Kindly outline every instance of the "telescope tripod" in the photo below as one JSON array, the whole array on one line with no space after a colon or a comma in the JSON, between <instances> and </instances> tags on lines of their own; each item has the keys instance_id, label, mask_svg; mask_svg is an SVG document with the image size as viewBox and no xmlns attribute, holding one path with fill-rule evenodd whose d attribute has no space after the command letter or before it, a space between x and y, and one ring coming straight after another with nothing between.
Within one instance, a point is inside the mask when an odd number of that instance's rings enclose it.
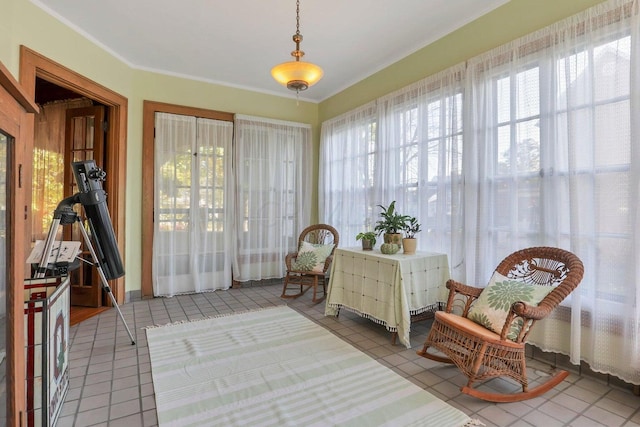
<instances>
[{"instance_id":1,"label":"telescope tripod","mask_svg":"<svg viewBox=\"0 0 640 427\"><path fill-rule=\"evenodd\" d=\"M54 216L45 244L41 260L33 278L44 278L48 267L48 261L53 249L59 226L77 223L82 235L87 248L89 249L93 262L79 258L81 261L86 262L95 266L99 275L104 292L108 295L120 318L131 340L131 344L135 346L135 341L109 285L99 258L83 225L78 215L72 208L73 204L77 203L77 194L62 201L54 212Z\"/></svg>"}]
</instances>

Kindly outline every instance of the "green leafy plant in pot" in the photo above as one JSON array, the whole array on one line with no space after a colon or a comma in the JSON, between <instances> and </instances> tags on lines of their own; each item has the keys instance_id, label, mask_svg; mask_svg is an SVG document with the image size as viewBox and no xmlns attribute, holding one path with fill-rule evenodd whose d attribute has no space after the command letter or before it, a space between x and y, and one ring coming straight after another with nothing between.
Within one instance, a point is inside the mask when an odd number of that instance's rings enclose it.
<instances>
[{"instance_id":1,"label":"green leafy plant in pot","mask_svg":"<svg viewBox=\"0 0 640 427\"><path fill-rule=\"evenodd\" d=\"M421 225L417 221L416 217L407 216L404 223L403 228L405 235L403 239L403 252L406 254L413 254L416 252L417 244L417 239L415 238L415 234L421 231Z\"/></svg>"},{"instance_id":2,"label":"green leafy plant in pot","mask_svg":"<svg viewBox=\"0 0 640 427\"><path fill-rule=\"evenodd\" d=\"M365 250L372 250L376 243L376 233L372 231L367 231L369 232L361 232L356 236L356 240L361 240L362 242L362 249Z\"/></svg>"},{"instance_id":3,"label":"green leafy plant in pot","mask_svg":"<svg viewBox=\"0 0 640 427\"><path fill-rule=\"evenodd\" d=\"M402 235L401 231L404 229L405 223L408 217L397 212L395 208L395 200L386 207L382 205L377 205L383 210L380 214L381 219L377 221L374 230L379 234L383 233L384 243L394 243L401 247L402 245Z\"/></svg>"}]
</instances>

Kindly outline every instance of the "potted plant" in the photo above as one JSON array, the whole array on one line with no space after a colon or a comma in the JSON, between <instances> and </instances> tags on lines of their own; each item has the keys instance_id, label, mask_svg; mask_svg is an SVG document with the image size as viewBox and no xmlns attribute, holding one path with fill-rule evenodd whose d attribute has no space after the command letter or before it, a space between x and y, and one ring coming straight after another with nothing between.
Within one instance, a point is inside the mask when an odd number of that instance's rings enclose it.
<instances>
[{"instance_id":1,"label":"potted plant","mask_svg":"<svg viewBox=\"0 0 640 427\"><path fill-rule=\"evenodd\" d=\"M362 249L365 250L372 250L376 243L376 233L372 231L368 231L366 232L361 232L357 234L356 239L357 240L361 240L362 242Z\"/></svg>"},{"instance_id":2,"label":"potted plant","mask_svg":"<svg viewBox=\"0 0 640 427\"><path fill-rule=\"evenodd\" d=\"M405 231L405 236L403 239L403 246L405 254L413 254L416 252L417 242L415 234L421 231L421 226L417 221L416 217L407 216L404 223L403 228L404 233Z\"/></svg>"},{"instance_id":3,"label":"potted plant","mask_svg":"<svg viewBox=\"0 0 640 427\"><path fill-rule=\"evenodd\" d=\"M395 210L395 200L386 207L382 205L377 205L383 210L379 215L383 218L377 221L374 229L378 234L383 233L384 241L386 243L394 243L401 247L402 245L402 234L401 232L404 228L405 222L408 217L400 214Z\"/></svg>"}]
</instances>

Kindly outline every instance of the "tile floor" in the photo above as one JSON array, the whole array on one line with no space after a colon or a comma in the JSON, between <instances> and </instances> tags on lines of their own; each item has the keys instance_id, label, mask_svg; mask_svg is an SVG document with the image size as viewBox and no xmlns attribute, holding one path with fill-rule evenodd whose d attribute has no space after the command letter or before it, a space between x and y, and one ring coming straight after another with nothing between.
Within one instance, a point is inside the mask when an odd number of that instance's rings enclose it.
<instances>
[{"instance_id":1,"label":"tile floor","mask_svg":"<svg viewBox=\"0 0 640 427\"><path fill-rule=\"evenodd\" d=\"M324 317L324 304L312 305L310 292L295 300L280 300L281 285L250 285L242 288L203 294L137 301L119 306L137 343L133 346L116 312L112 309L71 328L70 365L70 387L56 427L114 426L131 427L157 425L150 361L144 327L288 303L292 307L406 378L488 426L576 426L640 426L640 397L626 389L608 385L595 378L572 374L555 389L540 397L522 402L503 404L487 403L460 393L459 387L466 382L454 367L440 364L417 356L414 351L424 342L431 321L414 324L411 333L412 349L390 344L390 334L381 326L343 310L338 318ZM543 377L548 366L533 359L529 364L530 378ZM515 387L502 380L492 380L491 388Z\"/></svg>"}]
</instances>

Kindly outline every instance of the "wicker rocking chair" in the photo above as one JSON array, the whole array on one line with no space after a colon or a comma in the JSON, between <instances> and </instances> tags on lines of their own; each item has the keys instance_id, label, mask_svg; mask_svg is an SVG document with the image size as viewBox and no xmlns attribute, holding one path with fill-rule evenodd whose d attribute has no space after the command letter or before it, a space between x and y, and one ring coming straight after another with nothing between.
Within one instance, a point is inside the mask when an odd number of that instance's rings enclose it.
<instances>
[{"instance_id":1,"label":"wicker rocking chair","mask_svg":"<svg viewBox=\"0 0 640 427\"><path fill-rule=\"evenodd\" d=\"M450 291L445 311L437 312L431 330L422 350L416 352L421 356L441 362L455 364L468 378L467 384L461 388L462 392L481 399L494 402L511 402L525 400L541 395L557 385L568 376L568 372L559 370L545 382L529 390L525 360L525 342L528 334L535 322L544 318L577 287L583 277L584 269L582 262L573 254L562 249L546 247L535 247L518 251L505 258L497 267L491 282L487 288L479 288L465 285L453 280L447 281L447 287ZM538 305L521 301L510 301L506 304L504 325L493 330L486 328L487 316L474 310L490 297L494 303L502 297L494 292L500 291L500 285L519 286L527 292L541 292ZM500 376L511 378L521 384L523 392L509 393L487 392L472 387L472 383ZM490 290L496 276L504 280ZM428 352L429 347L440 351L444 356ZM486 296L478 300L484 290ZM462 315L452 313L456 311Z\"/></svg>"},{"instance_id":2,"label":"wicker rocking chair","mask_svg":"<svg viewBox=\"0 0 640 427\"><path fill-rule=\"evenodd\" d=\"M296 298L302 295L311 288L313 288L313 303L320 303L326 296L326 290L327 278L334 251L339 242L339 234L335 228L326 224L317 224L305 228L301 233L298 239L298 252L286 255L285 260L287 272L284 280L284 284L281 298ZM302 249L305 244L311 244L312 246L325 245L333 245L327 246L323 249L327 255L323 263L312 269L308 268L304 268L304 264L301 259ZM286 294L290 285L298 287L295 294ZM317 290L319 285L322 285L323 293L321 298L317 298Z\"/></svg>"}]
</instances>

